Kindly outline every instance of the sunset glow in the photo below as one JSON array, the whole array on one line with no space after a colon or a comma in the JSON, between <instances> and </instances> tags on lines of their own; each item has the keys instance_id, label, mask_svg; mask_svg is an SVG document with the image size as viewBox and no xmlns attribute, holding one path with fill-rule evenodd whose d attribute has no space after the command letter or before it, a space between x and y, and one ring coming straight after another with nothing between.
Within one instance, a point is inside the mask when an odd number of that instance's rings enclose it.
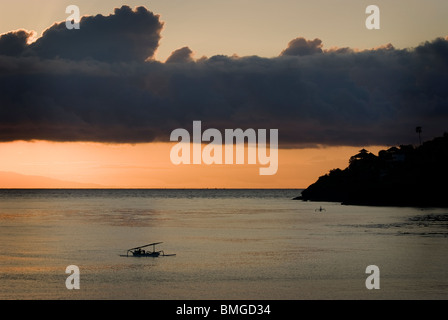
<instances>
[{"instance_id":1,"label":"sunset glow","mask_svg":"<svg viewBox=\"0 0 448 320\"><path fill-rule=\"evenodd\" d=\"M0 143L0 152L3 156L0 165L0 176L8 172L18 173L24 175L19 181L8 181L4 178L0 180L0 188L33 188L45 186L35 184L36 178L26 176L40 176L65 181L65 187L99 187L122 188L304 188L315 181L317 177L334 168L347 166L349 157L358 151L361 147L343 147L296 149L279 149L279 169L277 174L272 176L262 176L258 175L259 165L204 165L172 165L169 156L173 143L119 144L52 142L39 141L27 142ZM376 153L381 147L370 147L370 151ZM86 185L76 184L71 182L81 183ZM46 187L52 187L51 182Z\"/></svg>"}]
</instances>

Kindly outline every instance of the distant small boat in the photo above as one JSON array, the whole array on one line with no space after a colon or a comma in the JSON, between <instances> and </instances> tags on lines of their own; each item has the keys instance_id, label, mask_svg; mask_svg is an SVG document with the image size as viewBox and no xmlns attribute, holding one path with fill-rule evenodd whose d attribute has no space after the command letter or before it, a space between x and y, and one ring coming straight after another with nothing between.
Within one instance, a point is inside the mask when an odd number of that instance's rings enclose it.
<instances>
[{"instance_id":1,"label":"distant small boat","mask_svg":"<svg viewBox=\"0 0 448 320\"><path fill-rule=\"evenodd\" d=\"M322 212L327 210L323 208L322 207L322 206L319 207L321 208L315 209L315 212L319 212L317 211Z\"/></svg>"},{"instance_id":2,"label":"distant small boat","mask_svg":"<svg viewBox=\"0 0 448 320\"><path fill-rule=\"evenodd\" d=\"M133 248L127 250L126 255L122 255L120 256L130 257L128 256L135 257L150 257L169 256L175 256L175 254L165 254L163 250L157 251L155 250L155 246L164 242L155 242L157 243L153 243ZM149 246L153 247L152 251L142 249Z\"/></svg>"}]
</instances>

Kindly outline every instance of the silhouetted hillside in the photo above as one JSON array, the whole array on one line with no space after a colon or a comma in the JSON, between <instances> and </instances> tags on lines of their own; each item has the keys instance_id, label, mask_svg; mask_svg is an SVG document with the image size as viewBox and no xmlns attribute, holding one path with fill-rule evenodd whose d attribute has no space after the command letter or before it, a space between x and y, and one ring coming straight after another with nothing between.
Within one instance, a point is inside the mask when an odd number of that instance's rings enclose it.
<instances>
[{"instance_id":1,"label":"silhouetted hillside","mask_svg":"<svg viewBox=\"0 0 448 320\"><path fill-rule=\"evenodd\" d=\"M318 201L333 201L345 204L417 206L448 206L448 132L442 136L424 143L420 146L404 145L380 151L377 156L364 149L350 158L348 167L344 170L338 169L331 170L328 174L322 176L313 184L303 191L301 195L294 199Z\"/></svg>"},{"instance_id":2,"label":"silhouetted hillside","mask_svg":"<svg viewBox=\"0 0 448 320\"><path fill-rule=\"evenodd\" d=\"M68 181L59 180L41 176L27 175L20 174L12 172L4 172L0 171L0 189L12 189L29 188L33 189L35 188L42 189L65 188L100 188L105 187L100 185L91 183L82 183L78 182Z\"/></svg>"}]
</instances>

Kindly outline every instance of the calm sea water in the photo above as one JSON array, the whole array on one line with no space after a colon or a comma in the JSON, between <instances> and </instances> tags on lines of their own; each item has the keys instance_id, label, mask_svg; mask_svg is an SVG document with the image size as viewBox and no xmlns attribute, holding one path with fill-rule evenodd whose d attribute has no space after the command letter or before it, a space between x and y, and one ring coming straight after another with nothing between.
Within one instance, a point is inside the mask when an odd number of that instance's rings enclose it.
<instances>
[{"instance_id":1,"label":"calm sea water","mask_svg":"<svg viewBox=\"0 0 448 320\"><path fill-rule=\"evenodd\" d=\"M0 190L0 299L276 299L448 299L448 209L345 206L335 203L291 201L301 190ZM144 258L122 257L130 247L163 241L157 248L174 257ZM80 268L80 290L68 290L64 284L68 275L65 271L70 264ZM365 283L368 276L365 271L370 264L380 268L380 289L367 290ZM315 211L322 206L326 211Z\"/></svg>"}]
</instances>

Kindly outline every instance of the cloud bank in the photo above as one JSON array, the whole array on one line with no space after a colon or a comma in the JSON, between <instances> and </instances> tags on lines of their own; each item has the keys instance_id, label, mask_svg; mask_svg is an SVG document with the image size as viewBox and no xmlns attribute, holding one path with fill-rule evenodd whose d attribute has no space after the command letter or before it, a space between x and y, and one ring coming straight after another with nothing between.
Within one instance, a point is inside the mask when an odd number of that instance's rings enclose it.
<instances>
[{"instance_id":1,"label":"cloud bank","mask_svg":"<svg viewBox=\"0 0 448 320\"><path fill-rule=\"evenodd\" d=\"M279 144L284 147L299 147L323 145L383 145L415 142L415 126L423 126L423 136L439 135L448 129L448 39L440 38L421 44L415 48L399 50L390 45L369 50L357 51L350 48L324 48L322 40L293 39L283 50L279 47L279 56L271 58L253 56L241 57L220 55L194 60L192 50L187 46L174 51L166 62L156 61L155 56L164 26L159 16L142 7L134 9L124 6L109 16L82 17L80 29L67 30L64 22L53 25L35 42L29 43L34 33L22 30L0 35L0 141L29 140L74 141L87 141L125 143L168 141L171 131L177 128L191 129L193 120L201 120L204 130L208 127L222 130L229 128L279 129Z\"/></svg>"}]
</instances>

